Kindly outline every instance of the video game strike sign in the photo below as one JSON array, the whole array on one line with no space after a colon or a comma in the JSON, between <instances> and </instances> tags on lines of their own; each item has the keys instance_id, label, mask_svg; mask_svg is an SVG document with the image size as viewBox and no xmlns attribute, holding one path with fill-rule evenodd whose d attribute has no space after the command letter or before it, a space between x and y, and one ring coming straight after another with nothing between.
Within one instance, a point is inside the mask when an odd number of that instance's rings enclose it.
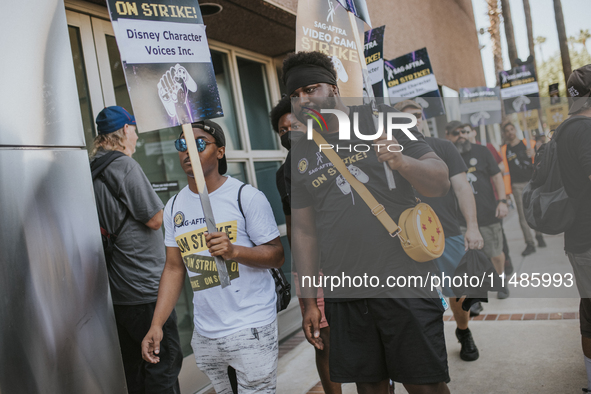
<instances>
[{"instance_id":1,"label":"video game strike sign","mask_svg":"<svg viewBox=\"0 0 591 394\"><path fill-rule=\"evenodd\" d=\"M107 0L109 11L122 61L130 97L140 133L194 122L200 120L223 116L219 95L204 26L198 3L194 0L173 0L127 1Z\"/></svg>"},{"instance_id":2,"label":"video game strike sign","mask_svg":"<svg viewBox=\"0 0 591 394\"><path fill-rule=\"evenodd\" d=\"M365 60L359 58L357 44L355 40L347 10L337 0L298 0L296 27L296 52L307 51L319 51L330 57L337 72L337 83L341 97L363 97L363 81L360 62ZM359 35L363 37L363 21L356 19Z\"/></svg>"}]
</instances>

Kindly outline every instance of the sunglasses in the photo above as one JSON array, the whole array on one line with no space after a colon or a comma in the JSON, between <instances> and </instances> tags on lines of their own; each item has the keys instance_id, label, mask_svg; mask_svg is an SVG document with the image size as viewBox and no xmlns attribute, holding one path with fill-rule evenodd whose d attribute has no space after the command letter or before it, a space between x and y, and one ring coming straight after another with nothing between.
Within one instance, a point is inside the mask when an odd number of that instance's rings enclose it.
<instances>
[{"instance_id":1,"label":"sunglasses","mask_svg":"<svg viewBox=\"0 0 591 394\"><path fill-rule=\"evenodd\" d=\"M456 136L460 135L460 133L463 134L468 134L472 131L465 130L457 131L459 130L455 130L450 133L450 134L455 137Z\"/></svg>"},{"instance_id":2,"label":"sunglasses","mask_svg":"<svg viewBox=\"0 0 591 394\"><path fill-rule=\"evenodd\" d=\"M202 137L200 137L195 140L196 141L197 149L199 153L203 152L208 144L215 144L215 142L211 142ZM186 140L183 138L179 138L174 142L175 144L176 151L183 152L187 151L187 147Z\"/></svg>"}]
</instances>

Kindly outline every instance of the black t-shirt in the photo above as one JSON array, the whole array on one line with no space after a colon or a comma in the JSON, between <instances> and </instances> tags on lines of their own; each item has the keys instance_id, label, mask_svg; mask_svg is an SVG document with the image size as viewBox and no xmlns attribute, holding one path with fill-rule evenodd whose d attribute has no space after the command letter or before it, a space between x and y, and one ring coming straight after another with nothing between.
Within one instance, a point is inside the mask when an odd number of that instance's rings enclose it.
<instances>
[{"instance_id":1,"label":"black t-shirt","mask_svg":"<svg viewBox=\"0 0 591 394\"><path fill-rule=\"evenodd\" d=\"M583 253L591 248L591 182L589 178L591 174L591 119L583 116L576 116L568 120L568 124L560 132L557 142L560 171L564 187L569 197L580 198L581 203L577 212L575 222L571 228L565 232L565 251L573 253Z\"/></svg>"},{"instance_id":2,"label":"black t-shirt","mask_svg":"<svg viewBox=\"0 0 591 394\"><path fill-rule=\"evenodd\" d=\"M475 144L472 144L471 150L462 154L461 155L468 168L467 177L473 191L477 208L477 220L479 226L485 226L500 222L496 215L496 210L497 204L490 178L501 171L487 147ZM460 223L464 226L466 226L465 218L459 214Z\"/></svg>"},{"instance_id":3,"label":"black t-shirt","mask_svg":"<svg viewBox=\"0 0 591 394\"><path fill-rule=\"evenodd\" d=\"M291 215L289 200L285 180L285 164L284 162L276 172L276 185L281 198L283 212L285 216Z\"/></svg>"},{"instance_id":4,"label":"black t-shirt","mask_svg":"<svg viewBox=\"0 0 591 394\"><path fill-rule=\"evenodd\" d=\"M363 200L338 171L313 140L302 139L291 149L292 171L287 176L287 186L291 186L291 207L295 209L313 206L315 210L315 221L321 258L320 262L324 275L370 276L377 275L384 284L388 275L424 275L435 267L430 263L415 263L403 250L399 240L391 237ZM351 140L343 141L338 139L339 133L323 134L327 142L334 145L335 150L353 175L368 188L377 201L383 204L389 215L397 222L400 215L405 209L413 207L416 203L412 185L397 172L393 171L397 189L389 190L383 164L378 161L371 141L361 140L351 131ZM393 135L404 148L403 154L417 159L432 151L416 128L410 130L418 140L412 141L400 130L394 130ZM362 286L357 288L324 289L326 297L331 301L342 301L353 298L373 296L388 289L367 288ZM375 134L370 107L350 107L350 120L353 127L353 112L359 112L359 128L363 134ZM380 105L379 112L398 112L390 107ZM355 147L359 150L366 150L365 146L371 147L365 152L355 152Z\"/></svg>"},{"instance_id":5,"label":"black t-shirt","mask_svg":"<svg viewBox=\"0 0 591 394\"><path fill-rule=\"evenodd\" d=\"M459 216L461 216L458 207L457 199L451 186L446 196L435 198L423 196L416 192L418 198L432 207L439 218L442 224L444 232L446 238L456 236L461 234L459 223ZM450 180L454 176L463 172L467 172L467 168L462 157L455 146L450 141L442 139L430 137L424 138L428 144L439 157L445 162L448 167Z\"/></svg>"},{"instance_id":6,"label":"black t-shirt","mask_svg":"<svg viewBox=\"0 0 591 394\"><path fill-rule=\"evenodd\" d=\"M526 147L521 140L517 145L513 146L507 145L506 154L511 180L512 183L521 183L530 181L533 173L533 168L532 159L527 156Z\"/></svg>"}]
</instances>

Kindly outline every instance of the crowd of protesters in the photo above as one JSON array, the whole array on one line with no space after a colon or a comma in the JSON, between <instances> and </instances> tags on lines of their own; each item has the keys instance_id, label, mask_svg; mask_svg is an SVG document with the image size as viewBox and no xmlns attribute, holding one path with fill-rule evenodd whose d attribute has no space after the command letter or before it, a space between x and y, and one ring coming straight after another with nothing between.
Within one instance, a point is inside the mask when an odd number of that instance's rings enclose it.
<instances>
[{"instance_id":1,"label":"crowd of protesters","mask_svg":"<svg viewBox=\"0 0 591 394\"><path fill-rule=\"evenodd\" d=\"M535 153L545 141L545 135L529 141L518 139L516 126L508 120L501 125L503 144L498 152L492 144L479 145L474 126L453 120L446 125L444 138L430 137L421 105L414 100L402 100L391 107L380 103L376 109L383 113L405 112L414 115L417 127L393 129L391 137L377 135L372 149L359 154L350 147L366 142L356 129L348 141L339 140L339 111L362 131L374 135L374 109L370 105L346 106L340 95L332 59L319 52L301 52L285 58L282 76L287 95L271 110L271 124L289 153L276 178L294 261L294 275L306 339L315 348L317 368L325 393L341 393L341 383L355 383L359 393L387 393L393 390L392 382L401 382L409 393L448 393L449 374L442 316L449 304L455 320L460 359L468 362L477 360L480 354L468 325L470 315L481 313L482 305L459 296L446 284L440 289L359 289L353 292L303 285L303 277L324 278L342 275L408 276L453 273L468 250L481 250L497 275L513 271L502 222L508 214L512 195L526 247L523 256L536 252L536 247L546 247L542 232L533 234L525 218L522 194L534 171ZM198 367L209 377L217 393L276 393L278 356L276 287L269 269L282 267L285 256L271 207L263 193L226 174L225 135L221 125L209 120L191 124L207 190L219 232L208 233L198 185L183 133L174 143L189 184L162 206L137 163L131 157L135 147L135 119L119 106L104 109L97 119L98 131L93 167L103 166L94 184L101 224L106 237L112 236L109 275L129 393L177 393L181 356L174 310L187 274L193 290L194 331L191 343ZM568 82L568 91L575 98L557 144L558 159L566 193L573 198L591 202L591 64L574 71ZM375 218L385 211L396 221L404 211L417 205L417 199L430 205L440 221L445 238L445 252L435 260L417 263ZM583 351L591 389L591 236L591 204L581 204L574 225L565 234L565 248L574 271L581 298L580 316ZM315 140L306 137L310 124L328 146L347 145L350 149L335 150L356 182L346 180ZM215 257L225 260L232 286L223 289L217 276ZM381 203L377 212L366 204L355 183L362 184ZM334 110L319 121L310 123L311 113L318 114L323 109ZM510 296L506 286L496 294L501 300ZM115 151L123 152L109 160L102 158ZM391 170L395 188L384 173ZM164 239L159 229L164 226Z\"/></svg>"}]
</instances>

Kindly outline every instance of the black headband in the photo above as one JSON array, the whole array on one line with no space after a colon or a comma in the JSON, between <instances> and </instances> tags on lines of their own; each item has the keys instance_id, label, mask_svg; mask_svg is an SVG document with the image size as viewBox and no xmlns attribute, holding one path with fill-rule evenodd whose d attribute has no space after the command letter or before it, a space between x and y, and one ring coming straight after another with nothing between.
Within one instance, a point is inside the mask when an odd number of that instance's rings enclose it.
<instances>
[{"instance_id":1,"label":"black headband","mask_svg":"<svg viewBox=\"0 0 591 394\"><path fill-rule=\"evenodd\" d=\"M306 86L319 83L326 83L332 85L337 85L336 78L330 71L323 67L309 64L305 64L303 65L295 66L288 71L285 77L285 83L288 94L292 94L297 89Z\"/></svg>"}]
</instances>

